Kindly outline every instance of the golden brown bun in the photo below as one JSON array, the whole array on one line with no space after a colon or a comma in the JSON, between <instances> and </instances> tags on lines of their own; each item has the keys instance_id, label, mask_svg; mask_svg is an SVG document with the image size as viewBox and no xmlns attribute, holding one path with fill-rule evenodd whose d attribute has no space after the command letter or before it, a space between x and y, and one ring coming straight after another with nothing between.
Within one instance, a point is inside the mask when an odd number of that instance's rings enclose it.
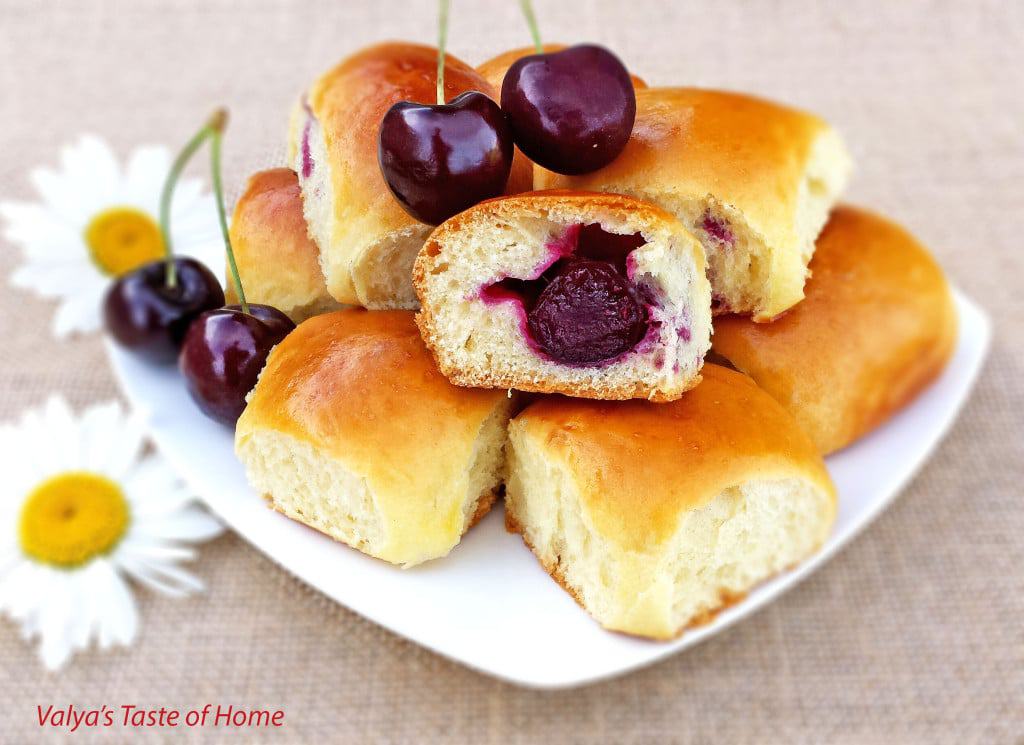
<instances>
[{"instance_id":1,"label":"golden brown bun","mask_svg":"<svg viewBox=\"0 0 1024 745\"><path fill-rule=\"evenodd\" d=\"M483 201L448 220L435 230L416 259L413 279L422 305L416 321L442 372L457 385L505 388L604 399L646 398L659 401L675 399L700 381L699 372L710 343L710 294L701 247L673 216L658 207L621 195L548 190ZM650 327L647 336L631 351L614 360L591 365L565 365L540 355L528 335L522 304L486 302L480 291L502 278L536 279L540 267L552 264L551 243L564 242L572 229L597 223L608 232L623 235L641 234L646 243L629 254L630 281L649 298Z\"/></svg>"},{"instance_id":2,"label":"golden brown bun","mask_svg":"<svg viewBox=\"0 0 1024 745\"><path fill-rule=\"evenodd\" d=\"M502 84L505 75L511 64L523 57L537 53L534 46L529 46L507 51L492 58L477 66L477 70L490 84L499 103ZM506 194L512 195L533 190L533 163L516 147L512 170ZM552 43L543 45L543 52L548 53L558 51L565 48L564 44ZM640 77L630 74L635 89L647 88L646 84Z\"/></svg>"},{"instance_id":3,"label":"golden brown bun","mask_svg":"<svg viewBox=\"0 0 1024 745\"><path fill-rule=\"evenodd\" d=\"M320 248L322 264L330 293L340 302L375 308L416 308L411 282L411 262L431 228L408 215L389 191L378 165L378 133L383 116L393 104L403 100L431 103L435 101L437 49L410 43L389 42L370 47L355 53L318 79L307 94L308 117L293 118L290 147L301 182L305 212L311 235ZM445 57L445 93L447 101L468 90L478 90L494 98L496 94L482 76L452 55ZM302 138L310 141L304 149Z\"/></svg>"},{"instance_id":4,"label":"golden brown bun","mask_svg":"<svg viewBox=\"0 0 1024 745\"><path fill-rule=\"evenodd\" d=\"M956 315L946 277L928 252L905 230L881 217L857 208L842 206L836 209L818 240L804 301L772 324L755 324L736 316L716 318L713 350L749 375L793 415L824 454L838 450L879 425L908 402L941 372L951 355L956 339Z\"/></svg>"},{"instance_id":5,"label":"golden brown bun","mask_svg":"<svg viewBox=\"0 0 1024 745\"><path fill-rule=\"evenodd\" d=\"M297 175L288 168L279 168L259 172L251 176L245 190L236 204L230 228L230 236L240 276L249 302L271 305L285 313L297 323L312 315L338 309L339 305L328 293L320 267L318 249L307 235ZM229 272L226 293L227 303L237 303L238 299Z\"/></svg>"},{"instance_id":6,"label":"golden brown bun","mask_svg":"<svg viewBox=\"0 0 1024 745\"><path fill-rule=\"evenodd\" d=\"M676 401L660 405L643 401L605 402L549 396L530 405L512 421L506 504L507 524L522 534L543 565L607 628L657 638L670 638L772 575L802 560L824 542L836 515L836 492L819 453L790 416L746 376L716 365L704 365L703 383Z\"/></svg>"},{"instance_id":7,"label":"golden brown bun","mask_svg":"<svg viewBox=\"0 0 1024 745\"><path fill-rule=\"evenodd\" d=\"M273 350L236 428L236 449L256 490L267 495L276 509L368 554L406 566L448 554L471 523L487 509L500 483L506 427L514 403L505 392L455 388L438 372L420 338L411 312L351 309L310 318Z\"/></svg>"},{"instance_id":8,"label":"golden brown bun","mask_svg":"<svg viewBox=\"0 0 1024 745\"><path fill-rule=\"evenodd\" d=\"M753 97L738 94L686 88L651 88L637 91L637 115L632 135L623 153L609 165L593 173L569 178L535 167L535 188L573 188L626 193L658 204L674 214L701 239L709 259L709 278L718 303L740 313L752 313L756 320L768 320L801 300L806 271L816 238L848 176L849 159L838 135L818 117Z\"/></svg>"}]
</instances>

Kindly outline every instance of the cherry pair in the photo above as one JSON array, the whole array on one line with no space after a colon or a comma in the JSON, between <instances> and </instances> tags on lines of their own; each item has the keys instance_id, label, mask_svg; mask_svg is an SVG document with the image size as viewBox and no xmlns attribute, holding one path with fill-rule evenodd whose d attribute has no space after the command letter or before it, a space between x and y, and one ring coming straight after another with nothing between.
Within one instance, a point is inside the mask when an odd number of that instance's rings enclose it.
<instances>
[{"instance_id":1,"label":"cherry pair","mask_svg":"<svg viewBox=\"0 0 1024 745\"><path fill-rule=\"evenodd\" d=\"M245 398L253 387L271 349L295 327L285 314L271 306L247 304L234 260L227 228L220 175L220 145L227 113L219 110L185 147L170 169L161 198L160 221L167 258L146 264L118 278L109 289L104 300L105 327L117 343L148 361L162 363L177 359L190 394L204 413L222 423L233 425L245 407ZM225 296L217 279L207 266L193 259L173 256L169 228L169 209L174 187L188 160L206 139L210 139L214 189L231 271L241 305L224 306Z\"/></svg>"},{"instance_id":2,"label":"cherry pair","mask_svg":"<svg viewBox=\"0 0 1024 745\"><path fill-rule=\"evenodd\" d=\"M523 4L539 53L518 59L507 72L502 85L500 106L481 92L469 91L446 104L443 89L447 3L442 1L437 80L437 101L434 105L405 101L394 104L382 119L377 151L383 176L394 196L410 215L427 224L437 224L479 202L503 194L512 164L515 143L535 163L562 174L580 174L595 171L615 159L629 141L637 105L631 79L621 61L607 49L593 45L580 45L545 55L528 2Z\"/></svg>"}]
</instances>

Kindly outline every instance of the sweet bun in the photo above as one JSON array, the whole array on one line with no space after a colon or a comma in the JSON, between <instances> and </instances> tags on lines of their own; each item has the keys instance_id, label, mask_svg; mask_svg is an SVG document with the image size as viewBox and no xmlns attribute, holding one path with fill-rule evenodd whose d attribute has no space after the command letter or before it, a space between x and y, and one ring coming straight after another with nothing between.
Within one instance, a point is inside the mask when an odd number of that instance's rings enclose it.
<instances>
[{"instance_id":1,"label":"sweet bun","mask_svg":"<svg viewBox=\"0 0 1024 745\"><path fill-rule=\"evenodd\" d=\"M605 628L646 637L668 640L689 626L708 621L714 613L766 579L800 562L824 543L836 516L836 493L822 459L792 418L745 375L714 365L706 365L702 384L673 403L653 404L645 401L601 402L550 396L532 404L512 421L509 431L509 472L505 500L507 528L521 534L547 571Z\"/></svg>"},{"instance_id":2,"label":"sweet bun","mask_svg":"<svg viewBox=\"0 0 1024 745\"><path fill-rule=\"evenodd\" d=\"M918 394L943 369L952 352L957 334L956 314L945 276L928 252L905 230L881 217L857 208L842 206L836 209L818 240L804 301L772 324L754 324L743 318L726 315L715 320L714 350L752 378L794 416L823 454L838 450L879 425Z\"/></svg>"},{"instance_id":3,"label":"sweet bun","mask_svg":"<svg viewBox=\"0 0 1024 745\"><path fill-rule=\"evenodd\" d=\"M328 293L320 267L318 249L307 235L297 175L286 167L257 172L249 180L245 190L236 204L230 228L230 237L238 268L249 302L273 305L297 323L313 315L339 309L340 305ZM228 279L226 294L228 303L238 303L233 283Z\"/></svg>"},{"instance_id":4,"label":"sweet bun","mask_svg":"<svg viewBox=\"0 0 1024 745\"><path fill-rule=\"evenodd\" d=\"M605 399L648 398L661 401L674 399L699 382L699 370L710 343L710 294L701 247L673 216L656 207L626 196L549 190L485 201L446 221L434 231L415 262L414 283L423 307L416 320L443 373L457 385L507 388Z\"/></svg>"},{"instance_id":5,"label":"sweet bun","mask_svg":"<svg viewBox=\"0 0 1024 745\"><path fill-rule=\"evenodd\" d=\"M388 189L378 166L378 134L382 117L393 104L402 100L433 102L436 96L437 49L416 44L392 42L371 46L347 58L316 81L302 101L300 112L291 117L289 150L301 185L305 215L311 236L320 248L320 259L329 292L339 302L377 309L417 307L410 279L412 260L432 228L409 216ZM497 95L482 76L452 55L446 56L445 85L446 101L468 90L478 90L493 98Z\"/></svg>"},{"instance_id":6,"label":"sweet bun","mask_svg":"<svg viewBox=\"0 0 1024 745\"><path fill-rule=\"evenodd\" d=\"M533 187L585 189L629 194L658 204L677 216L701 241L708 257L708 269L717 310L751 314L756 321L768 321L800 301L815 239L848 178L850 159L839 136L829 125L815 116L750 96L714 91L683 88L651 88L637 91L637 112L633 133L623 153L607 167L583 176L562 176L536 166Z\"/></svg>"},{"instance_id":7,"label":"sweet bun","mask_svg":"<svg viewBox=\"0 0 1024 745\"><path fill-rule=\"evenodd\" d=\"M273 508L371 556L408 567L446 554L457 544L464 532L490 508L502 478L506 429L514 401L504 392L455 388L436 369L416 330L411 312L350 309L307 319L273 350L236 428L235 447L253 487L268 498Z\"/></svg>"}]
</instances>

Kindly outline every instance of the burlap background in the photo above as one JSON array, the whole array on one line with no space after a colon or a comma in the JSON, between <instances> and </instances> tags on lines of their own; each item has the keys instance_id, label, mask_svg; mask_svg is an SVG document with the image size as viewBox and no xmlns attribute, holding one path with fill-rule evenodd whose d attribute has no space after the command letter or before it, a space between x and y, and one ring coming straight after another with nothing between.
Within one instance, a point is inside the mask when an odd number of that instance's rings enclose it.
<instances>
[{"instance_id":1,"label":"burlap background","mask_svg":"<svg viewBox=\"0 0 1024 745\"><path fill-rule=\"evenodd\" d=\"M990 310L996 325L994 348L976 392L953 433L895 506L829 565L773 606L702 646L625 678L574 691L543 693L516 689L464 669L385 632L303 586L235 536L207 545L196 568L209 584L208 595L180 602L141 594L143 629L135 649L80 657L61 675L46 675L10 623L0 623L0 741L36 742L35 704L199 706L208 701L286 710L286 728L264 737L280 742L752 742L1024 742L1024 512L1022 508L1023 249L1024 2L852 2L815 3L611 0L537 1L546 39L603 41L652 84L701 84L754 91L817 110L843 129L859 162L849 199L880 208L912 228L938 255L955 282ZM85 130L106 135L122 153L148 141L177 144L216 103L230 106L234 118L227 143L228 181L233 185L279 150L289 103L316 72L359 45L386 37L433 40L434 2L312 2L199 0L47 3L5 0L0 3L0 198L28 198L27 170L55 158L58 147ZM8 418L58 389L79 405L117 395L96 337L58 345L48 333L52 306L5 285L0 302L0 417ZM455 0L450 38L454 53L472 62L529 41L514 2ZM217 739L223 732L147 733L151 740ZM0 276L7 277L17 254L2 246Z\"/></svg>"}]
</instances>

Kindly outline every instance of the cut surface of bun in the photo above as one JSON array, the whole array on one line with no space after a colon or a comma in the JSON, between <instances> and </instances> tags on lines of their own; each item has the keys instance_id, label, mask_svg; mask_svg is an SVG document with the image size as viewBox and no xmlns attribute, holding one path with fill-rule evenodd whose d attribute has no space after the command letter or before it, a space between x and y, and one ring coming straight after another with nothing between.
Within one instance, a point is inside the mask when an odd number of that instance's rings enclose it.
<instances>
[{"instance_id":1,"label":"cut surface of bun","mask_svg":"<svg viewBox=\"0 0 1024 745\"><path fill-rule=\"evenodd\" d=\"M836 493L819 453L790 416L745 375L714 365L706 365L702 384L674 402L659 405L644 401L611 402L549 397L532 404L511 421L509 471L505 500L507 527L521 535L545 568L604 628L664 640L702 622L761 582L805 559L826 541L836 514Z\"/></svg>"},{"instance_id":2,"label":"cut surface of bun","mask_svg":"<svg viewBox=\"0 0 1024 745\"><path fill-rule=\"evenodd\" d=\"M297 323L313 315L339 309L340 305L328 294L319 263L319 251L307 234L297 176L288 168L278 168L259 172L251 176L245 190L236 204L230 228L230 237L240 276L249 302L270 305L282 311ZM228 272L226 296L229 303L239 302Z\"/></svg>"},{"instance_id":3,"label":"cut surface of bun","mask_svg":"<svg viewBox=\"0 0 1024 745\"><path fill-rule=\"evenodd\" d=\"M710 343L710 295L701 247L673 216L652 205L619 195L549 191L499 198L475 206L440 225L427 241L415 264L414 281L423 307L416 320L443 373L456 385L564 393L589 398L671 400L699 382L699 370ZM643 317L633 328L634 334L604 360L587 357L594 352L583 343L558 355L536 333L536 310L547 301L561 271L575 263L612 267L632 299L625 304ZM594 310L603 319L627 312L610 300ZM567 316L558 338L573 339L576 316Z\"/></svg>"},{"instance_id":4,"label":"cut surface of bun","mask_svg":"<svg viewBox=\"0 0 1024 745\"><path fill-rule=\"evenodd\" d=\"M436 97L437 49L416 44L393 42L371 46L349 57L315 81L291 119L289 152L300 181L308 231L320 249L320 259L329 292L339 302L377 309L417 307L411 283L412 261L431 229L405 212L386 185L378 165L378 137L381 120L392 105L402 100L433 103ZM480 73L449 54L445 64L445 100L470 90L478 90L495 99L496 94Z\"/></svg>"},{"instance_id":5,"label":"cut surface of bun","mask_svg":"<svg viewBox=\"0 0 1024 745\"><path fill-rule=\"evenodd\" d=\"M953 351L957 332L956 312L945 276L927 250L902 228L879 216L855 207L841 206L835 210L817 242L804 300L772 324L755 324L741 317L721 316L715 320L714 350L778 400L796 419L824 454L840 449L888 419L941 373Z\"/></svg>"},{"instance_id":6,"label":"cut surface of bun","mask_svg":"<svg viewBox=\"0 0 1024 745\"><path fill-rule=\"evenodd\" d=\"M681 220L700 239L705 251L717 311L750 314L757 321L768 321L800 301L815 239L848 179L850 159L840 137L827 123L812 115L746 95L688 88L650 88L637 91L637 114L632 135L623 153L609 166L582 176L561 176L535 165L534 188L574 188L629 194L662 206Z\"/></svg>"},{"instance_id":7,"label":"cut surface of bun","mask_svg":"<svg viewBox=\"0 0 1024 745\"><path fill-rule=\"evenodd\" d=\"M514 401L503 391L468 390L451 385L437 370L418 333L411 312L350 309L314 317L301 324L273 350L236 428L235 446L251 484L278 511L374 557L407 567L445 555L457 544L464 532L490 508L502 478L507 424Z\"/></svg>"}]
</instances>

